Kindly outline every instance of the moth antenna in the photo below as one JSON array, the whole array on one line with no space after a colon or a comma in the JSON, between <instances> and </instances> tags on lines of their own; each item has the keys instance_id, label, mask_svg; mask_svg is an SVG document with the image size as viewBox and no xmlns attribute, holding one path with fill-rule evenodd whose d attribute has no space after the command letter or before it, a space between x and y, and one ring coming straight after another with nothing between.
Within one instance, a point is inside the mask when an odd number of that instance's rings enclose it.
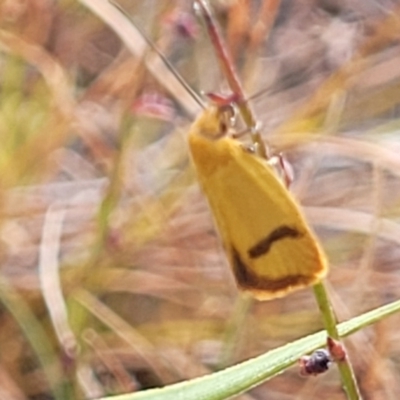
<instances>
[{"instance_id":1,"label":"moth antenna","mask_svg":"<svg viewBox=\"0 0 400 400\"><path fill-rule=\"evenodd\" d=\"M208 4L206 0L195 0L194 5L195 11L199 13L204 21L209 35L213 44L222 69L231 89L238 98L239 102L245 97L243 88L234 66L230 55L222 38Z\"/></svg>"},{"instance_id":2,"label":"moth antenna","mask_svg":"<svg viewBox=\"0 0 400 400\"><path fill-rule=\"evenodd\" d=\"M245 99L246 97L237 73L232 59L229 53L212 14L208 2L205 0L195 0L194 3L195 10L201 15L205 23L209 35L214 46L215 51L225 77L230 87L237 99L235 103L245 123L251 130L252 142L258 146L256 146L258 155L264 158L268 159L268 153L266 145L262 139L260 132L252 128L257 127L257 120L249 104Z\"/></svg>"},{"instance_id":3,"label":"moth antenna","mask_svg":"<svg viewBox=\"0 0 400 400\"><path fill-rule=\"evenodd\" d=\"M268 86L252 94L244 99L245 102L256 99L267 93L270 95L273 95L282 91L282 87L284 88L290 86L291 79L292 78L288 77L283 79L277 84L279 85L274 85Z\"/></svg>"},{"instance_id":4,"label":"moth antenna","mask_svg":"<svg viewBox=\"0 0 400 400\"><path fill-rule=\"evenodd\" d=\"M182 86L186 89L189 94L199 105L202 109L206 109L206 105L202 99L196 92L185 80L178 72L172 64L166 57L158 48L153 41L149 38L145 32L123 8L117 3L112 0L109 0L109 3L114 7L127 19L131 22L140 33L145 41L149 46L161 59L166 66L177 79Z\"/></svg>"},{"instance_id":5,"label":"moth antenna","mask_svg":"<svg viewBox=\"0 0 400 400\"><path fill-rule=\"evenodd\" d=\"M248 97L245 101L248 101L253 100L265 94L266 93L273 93L275 92L268 87L263 89L262 89L259 91L254 93ZM277 92L280 90L278 90L274 91Z\"/></svg>"}]
</instances>

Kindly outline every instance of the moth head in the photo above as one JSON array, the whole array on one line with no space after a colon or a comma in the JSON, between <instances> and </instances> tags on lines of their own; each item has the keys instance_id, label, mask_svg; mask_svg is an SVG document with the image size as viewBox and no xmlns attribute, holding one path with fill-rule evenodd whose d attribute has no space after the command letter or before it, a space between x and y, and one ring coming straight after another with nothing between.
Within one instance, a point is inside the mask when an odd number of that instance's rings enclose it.
<instances>
[{"instance_id":1,"label":"moth head","mask_svg":"<svg viewBox=\"0 0 400 400\"><path fill-rule=\"evenodd\" d=\"M196 125L198 133L203 136L210 140L217 140L225 136L229 131L232 127L235 121L235 108L231 105L225 105L223 106L210 106L206 108L198 118Z\"/></svg>"}]
</instances>

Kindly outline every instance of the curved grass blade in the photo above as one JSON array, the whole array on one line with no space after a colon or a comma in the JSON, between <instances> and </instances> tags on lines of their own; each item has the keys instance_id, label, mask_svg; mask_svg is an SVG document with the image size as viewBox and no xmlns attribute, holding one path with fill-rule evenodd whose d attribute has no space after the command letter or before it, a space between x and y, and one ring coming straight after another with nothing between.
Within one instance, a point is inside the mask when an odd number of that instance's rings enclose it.
<instances>
[{"instance_id":1,"label":"curved grass blade","mask_svg":"<svg viewBox=\"0 0 400 400\"><path fill-rule=\"evenodd\" d=\"M56 351L51 347L49 338L42 326L34 315L25 301L12 287L4 278L0 278L0 301L8 311L15 319L17 323L20 327L35 353L42 367L53 395L56 400L60 400L65 399L65 394L62 387L62 374L59 361L56 357Z\"/></svg>"},{"instance_id":2,"label":"curved grass blade","mask_svg":"<svg viewBox=\"0 0 400 400\"><path fill-rule=\"evenodd\" d=\"M275 349L255 358L206 376L175 384L159 389L152 389L137 393L108 397L107 400L223 400L240 394L272 378L297 362L300 357L326 344L326 331L321 331L300 339L279 348ZM338 325L340 336L347 336L375 322L400 311L400 300L394 302L360 315Z\"/></svg>"}]
</instances>

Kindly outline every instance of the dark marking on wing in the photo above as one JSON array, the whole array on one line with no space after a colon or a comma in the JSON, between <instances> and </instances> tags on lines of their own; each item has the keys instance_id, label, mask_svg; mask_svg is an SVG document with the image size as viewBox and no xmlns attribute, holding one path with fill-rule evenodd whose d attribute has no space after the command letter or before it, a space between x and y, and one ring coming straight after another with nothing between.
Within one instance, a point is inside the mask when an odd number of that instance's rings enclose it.
<instances>
[{"instance_id":1,"label":"dark marking on wing","mask_svg":"<svg viewBox=\"0 0 400 400\"><path fill-rule=\"evenodd\" d=\"M242 289L255 290L262 290L272 292L278 292L286 288L297 286L306 286L315 281L315 277L314 276L298 274L290 275L285 276L279 279L273 279L261 276L251 270L242 260L238 251L232 246L231 249L231 256L233 271L238 284Z\"/></svg>"},{"instance_id":2,"label":"dark marking on wing","mask_svg":"<svg viewBox=\"0 0 400 400\"><path fill-rule=\"evenodd\" d=\"M290 226L285 225L281 225L260 241L248 250L248 255L252 258L257 258L268 253L273 243L286 238L298 238L302 236L302 233L295 228Z\"/></svg>"}]
</instances>

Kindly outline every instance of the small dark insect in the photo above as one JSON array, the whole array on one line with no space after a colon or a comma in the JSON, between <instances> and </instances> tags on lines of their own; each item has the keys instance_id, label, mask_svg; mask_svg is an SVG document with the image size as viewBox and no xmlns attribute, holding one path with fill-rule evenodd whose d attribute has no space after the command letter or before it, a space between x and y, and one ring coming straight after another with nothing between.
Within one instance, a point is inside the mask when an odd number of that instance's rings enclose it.
<instances>
[{"instance_id":1,"label":"small dark insect","mask_svg":"<svg viewBox=\"0 0 400 400\"><path fill-rule=\"evenodd\" d=\"M315 376L323 373L328 370L331 363L331 359L330 355L328 351L324 349L318 349L309 356L304 356L299 359L300 373L301 375L306 376L310 375Z\"/></svg>"}]
</instances>

